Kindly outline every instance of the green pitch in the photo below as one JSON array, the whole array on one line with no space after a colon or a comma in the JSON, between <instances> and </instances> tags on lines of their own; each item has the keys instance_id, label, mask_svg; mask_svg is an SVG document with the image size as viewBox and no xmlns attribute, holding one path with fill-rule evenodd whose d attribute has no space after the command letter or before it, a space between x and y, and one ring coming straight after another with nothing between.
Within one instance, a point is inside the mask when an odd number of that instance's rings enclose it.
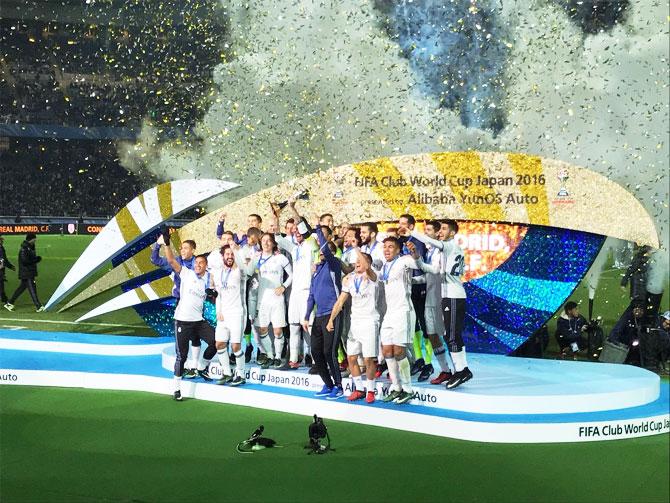
<instances>
[{"instance_id":1,"label":"green pitch","mask_svg":"<svg viewBox=\"0 0 670 503\"><path fill-rule=\"evenodd\" d=\"M339 502L372 501L550 501L560 502L669 501L670 448L668 435L620 441L570 444L513 445L466 442L336 421L326 421L337 451L324 456L309 456L303 450L310 418L256 409L193 400L177 403L164 396L145 393L49 388L0 386L0 502L54 501L335 501ZM17 303L15 312L0 311L0 326L17 326L40 330L77 331L126 335L152 335L132 309L114 313L77 326L72 321L102 301L121 292L117 289L63 313L35 313L27 292ZM37 248L44 259L39 266L38 291L44 303L92 237L82 236L38 236ZM618 287L620 271L609 269L603 275L597 292L595 313L604 317L606 333L627 304L627 294ZM245 455L235 453L235 446L261 424L265 425L267 434L283 447ZM5 236L5 247L13 263L22 237ZM586 314L587 289L581 284L572 298L584 302L582 311ZM9 272L6 287L9 296L17 286L16 273ZM661 305L667 310L667 295Z\"/></svg>"},{"instance_id":2,"label":"green pitch","mask_svg":"<svg viewBox=\"0 0 670 503\"><path fill-rule=\"evenodd\" d=\"M132 501L339 502L489 501L493 502L668 501L669 444L667 435L620 441L571 444L510 445L475 443L326 420L336 451L322 456L305 454L309 417L193 400L176 403L165 396L148 393L0 386L2 455L0 459L0 496L2 501ZM235 445L263 423L267 435L283 447L238 455Z\"/></svg>"}]
</instances>

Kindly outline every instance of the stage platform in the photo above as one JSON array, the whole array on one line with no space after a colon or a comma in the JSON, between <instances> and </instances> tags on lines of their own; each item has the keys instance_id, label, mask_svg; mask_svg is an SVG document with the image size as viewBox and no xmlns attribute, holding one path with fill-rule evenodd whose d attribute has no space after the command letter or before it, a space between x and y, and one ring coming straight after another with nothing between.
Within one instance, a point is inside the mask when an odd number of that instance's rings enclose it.
<instances>
[{"instance_id":1,"label":"stage platform","mask_svg":"<svg viewBox=\"0 0 670 503\"><path fill-rule=\"evenodd\" d=\"M310 375L303 369L296 371L261 370L256 364L247 367L247 384L237 388L221 386L199 379L182 382L182 392L186 397L306 415L317 414L326 418L474 441L523 443L597 441L670 433L670 386L655 374L633 366L583 362L529 359L470 353L467 358L475 379L454 390L415 381L415 398L406 405L387 404L379 400L388 394L389 382L382 378L377 384L377 401L370 405L360 401L351 403L344 398L334 401L312 396L323 385L318 376ZM171 395L174 348L171 338L156 338L0 329L0 384L55 386L144 391ZM351 380L344 379L345 395L351 391ZM221 373L218 365L212 364L211 373Z\"/></svg>"}]
</instances>

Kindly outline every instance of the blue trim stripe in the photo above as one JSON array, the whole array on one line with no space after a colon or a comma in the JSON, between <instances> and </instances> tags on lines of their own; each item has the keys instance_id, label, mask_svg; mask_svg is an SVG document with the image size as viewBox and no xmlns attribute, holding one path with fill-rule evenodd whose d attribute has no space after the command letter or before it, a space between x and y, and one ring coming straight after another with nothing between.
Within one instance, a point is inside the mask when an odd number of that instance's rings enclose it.
<instances>
[{"instance_id":1,"label":"blue trim stripe","mask_svg":"<svg viewBox=\"0 0 670 503\"><path fill-rule=\"evenodd\" d=\"M5 368L20 370L35 370L125 374L171 378L172 372L161 368L161 355L137 356L106 356L59 353L56 357L52 354L18 350L0 350L0 364ZM661 382L659 399L643 406L598 412L557 414L490 414L474 413L427 407L420 405L406 404L401 407L377 401L372 405L356 403L348 404L352 406L400 410L425 415L476 422L507 423L565 423L622 420L632 420L668 413L668 404L670 400L670 385L666 382ZM249 383L244 388L273 393L284 396L288 395L315 399L314 392ZM205 383L200 378L197 383Z\"/></svg>"},{"instance_id":2,"label":"blue trim stripe","mask_svg":"<svg viewBox=\"0 0 670 503\"><path fill-rule=\"evenodd\" d=\"M132 356L119 356L91 355L71 353L54 353L17 350L0 350L0 364L3 368L29 370L41 370L83 372L106 374L125 374L164 377L170 377L174 374L162 367L162 355Z\"/></svg>"},{"instance_id":3,"label":"blue trim stripe","mask_svg":"<svg viewBox=\"0 0 670 503\"><path fill-rule=\"evenodd\" d=\"M124 292L128 291L166 276L170 276L170 272L159 268L157 268L145 274L133 278L126 282L121 284L121 287Z\"/></svg>"},{"instance_id":4,"label":"blue trim stripe","mask_svg":"<svg viewBox=\"0 0 670 503\"><path fill-rule=\"evenodd\" d=\"M81 343L111 345L132 345L163 344L175 341L173 337L145 337L103 334L93 334L62 332L49 332L26 330L10 330L0 329L0 338L20 340L30 340L56 342Z\"/></svg>"},{"instance_id":5,"label":"blue trim stripe","mask_svg":"<svg viewBox=\"0 0 670 503\"><path fill-rule=\"evenodd\" d=\"M479 325L489 333L499 340L509 348L515 348L522 344L527 339L522 335L502 330L494 326L472 317L471 317L474 323Z\"/></svg>"},{"instance_id":6,"label":"blue trim stripe","mask_svg":"<svg viewBox=\"0 0 670 503\"><path fill-rule=\"evenodd\" d=\"M468 353L484 353L504 355L510 353L513 349L498 338L494 336L481 325L476 322L470 315L466 316L463 334L464 344ZM514 336L515 341L518 336Z\"/></svg>"}]
</instances>

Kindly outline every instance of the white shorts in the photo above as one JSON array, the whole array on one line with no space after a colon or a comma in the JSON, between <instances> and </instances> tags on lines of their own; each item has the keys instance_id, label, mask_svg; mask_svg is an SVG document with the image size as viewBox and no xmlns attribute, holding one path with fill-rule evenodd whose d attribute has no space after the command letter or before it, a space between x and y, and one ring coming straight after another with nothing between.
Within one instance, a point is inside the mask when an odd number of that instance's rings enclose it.
<instances>
[{"instance_id":1,"label":"white shorts","mask_svg":"<svg viewBox=\"0 0 670 503\"><path fill-rule=\"evenodd\" d=\"M215 341L220 342L228 342L236 344L240 344L242 339L243 330L246 323L245 315L242 311L238 313L228 313L224 314L224 320L217 320L217 325L215 331Z\"/></svg>"},{"instance_id":2,"label":"white shorts","mask_svg":"<svg viewBox=\"0 0 670 503\"><path fill-rule=\"evenodd\" d=\"M289 324L301 324L305 316L307 309L307 305L309 294L309 290L293 290L289 298L288 313L288 320Z\"/></svg>"},{"instance_id":3,"label":"white shorts","mask_svg":"<svg viewBox=\"0 0 670 503\"><path fill-rule=\"evenodd\" d=\"M444 325L444 321L441 309L442 308L438 306L434 306L430 307L426 306L425 309L425 317L426 327L428 334L432 335L436 335L439 337L443 337L445 333Z\"/></svg>"},{"instance_id":4,"label":"white shorts","mask_svg":"<svg viewBox=\"0 0 670 503\"><path fill-rule=\"evenodd\" d=\"M268 327L271 323L274 329L286 327L286 308L283 296L276 296L276 299L267 300L266 297L261 301L258 310L258 316L254 323L257 327Z\"/></svg>"},{"instance_id":5,"label":"white shorts","mask_svg":"<svg viewBox=\"0 0 670 503\"><path fill-rule=\"evenodd\" d=\"M379 320L372 318L361 318L357 319L351 319L351 325L350 330L346 344L347 355L361 355L365 358L373 358L378 356L379 342Z\"/></svg>"},{"instance_id":6,"label":"white shorts","mask_svg":"<svg viewBox=\"0 0 670 503\"><path fill-rule=\"evenodd\" d=\"M394 345L395 346L404 346L411 343L413 338L416 320L416 316L413 309L408 311L399 313L387 312L383 320L380 332L381 344L384 346Z\"/></svg>"}]
</instances>

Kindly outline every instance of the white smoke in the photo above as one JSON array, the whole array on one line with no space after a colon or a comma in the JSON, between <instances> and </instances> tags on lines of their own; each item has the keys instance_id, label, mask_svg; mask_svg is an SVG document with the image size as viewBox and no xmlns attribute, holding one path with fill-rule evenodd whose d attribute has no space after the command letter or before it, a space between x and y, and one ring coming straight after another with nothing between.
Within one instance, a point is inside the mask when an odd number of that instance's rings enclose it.
<instances>
[{"instance_id":1,"label":"white smoke","mask_svg":"<svg viewBox=\"0 0 670 503\"><path fill-rule=\"evenodd\" d=\"M400 55L398 48L381 29L368 1L325 2L307 1L290 3L271 1L253 1L243 6L229 5L233 39L231 50L237 55L231 62L218 66L214 76L220 90L196 133L204 140L200 145L167 146L157 149L155 138L142 137L140 147L125 145L121 156L128 167L144 164L155 173L166 178L182 177L194 172L201 176L218 176L241 182L244 190L235 192L237 197L294 176L340 164L385 155L451 149L489 149L494 145L488 132L462 127L456 113L437 108L437 103L420 97L413 89L413 80L407 60Z\"/></svg>"},{"instance_id":2,"label":"white smoke","mask_svg":"<svg viewBox=\"0 0 670 503\"><path fill-rule=\"evenodd\" d=\"M509 124L499 137L501 150L519 150L559 159L588 167L619 183L635 194L655 220L662 242L668 245L668 188L668 72L669 45L667 19L668 4L644 2L631 2L626 23L600 35L584 37L558 6L537 1L532 9L505 11L507 25L514 28L513 59L508 69L511 82L508 102Z\"/></svg>"},{"instance_id":3,"label":"white smoke","mask_svg":"<svg viewBox=\"0 0 670 503\"><path fill-rule=\"evenodd\" d=\"M212 176L234 180L244 185L235 198L303 173L349 162L381 156L464 149L522 151L584 165L631 189L654 217L666 244L668 224L668 63L667 4L632 3L626 24L607 33L585 37L560 7L548 2L503 2L500 14L508 28L512 57L507 66L509 84L507 102L498 104L508 110L509 125L494 139L489 132L461 126L457 113L437 108L437 102L423 97L413 90L414 80L408 63L382 29L370 2L363 0L281 2L260 0L242 3L224 2L231 19L233 60L216 68L215 79L220 90L212 96L212 106L196 130L203 142L159 147L153 132L146 130L137 146L125 146L121 154L127 167L144 166L159 177Z\"/></svg>"}]
</instances>

